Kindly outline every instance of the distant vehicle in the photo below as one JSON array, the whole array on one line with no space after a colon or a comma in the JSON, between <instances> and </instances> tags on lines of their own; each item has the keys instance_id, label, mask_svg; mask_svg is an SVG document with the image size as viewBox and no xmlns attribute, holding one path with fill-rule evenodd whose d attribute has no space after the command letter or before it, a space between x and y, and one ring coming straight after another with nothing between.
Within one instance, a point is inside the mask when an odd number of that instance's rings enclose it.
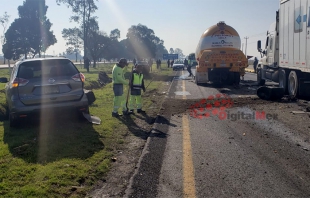
<instances>
[{"instance_id":1,"label":"distant vehicle","mask_svg":"<svg viewBox=\"0 0 310 198\"><path fill-rule=\"evenodd\" d=\"M150 67L148 63L149 62L143 61L138 61L137 60L136 65L142 66L142 73L146 75L148 75L150 72Z\"/></svg>"},{"instance_id":2,"label":"distant vehicle","mask_svg":"<svg viewBox=\"0 0 310 198\"><path fill-rule=\"evenodd\" d=\"M189 53L188 59L189 65L192 67L199 65L198 64L195 57L195 53L191 53L190 55Z\"/></svg>"},{"instance_id":3,"label":"distant vehicle","mask_svg":"<svg viewBox=\"0 0 310 198\"><path fill-rule=\"evenodd\" d=\"M27 59L18 62L14 65L9 82L6 83L5 90L6 99L8 106L8 114L11 127L18 126L20 120L37 114L42 115L52 112L58 111L65 112L73 110L82 117L83 112L89 113L89 106L87 97L84 91L84 84L85 78L71 61L65 58L56 57L58 58L45 58Z\"/></svg>"},{"instance_id":4,"label":"distant vehicle","mask_svg":"<svg viewBox=\"0 0 310 198\"><path fill-rule=\"evenodd\" d=\"M174 63L181 64L185 61L179 60L175 60Z\"/></svg>"},{"instance_id":5,"label":"distant vehicle","mask_svg":"<svg viewBox=\"0 0 310 198\"><path fill-rule=\"evenodd\" d=\"M172 68L174 71L179 70L184 70L185 68L184 64L182 63L174 63L172 67Z\"/></svg>"},{"instance_id":6,"label":"distant vehicle","mask_svg":"<svg viewBox=\"0 0 310 198\"><path fill-rule=\"evenodd\" d=\"M213 82L217 82L227 84L240 84L240 76L243 76L245 73L245 68L248 67L248 61L244 53L240 50L241 44L241 40L239 35L237 31L232 27L227 25L222 21L212 26L205 31L201 37L197 45L195 57L198 62L198 66L196 66L196 73L195 78L196 84L202 83Z\"/></svg>"},{"instance_id":7,"label":"distant vehicle","mask_svg":"<svg viewBox=\"0 0 310 198\"><path fill-rule=\"evenodd\" d=\"M279 83L279 87L283 88L285 93L293 97L300 96L310 96L310 64L309 51L310 47L309 38L309 30L310 22L307 13L310 13L309 1L287 1L281 0L279 11L276 12L275 22L270 25L270 29L267 32L266 44L264 49L261 48L261 41L258 41L257 46L258 50L261 54L262 57L257 66L257 80L260 85L264 85L266 80L268 80Z\"/></svg>"},{"instance_id":8,"label":"distant vehicle","mask_svg":"<svg viewBox=\"0 0 310 198\"><path fill-rule=\"evenodd\" d=\"M193 61L191 64L191 66L197 66L198 64L198 62L197 61Z\"/></svg>"},{"instance_id":9,"label":"distant vehicle","mask_svg":"<svg viewBox=\"0 0 310 198\"><path fill-rule=\"evenodd\" d=\"M146 61L137 61L136 64L142 66L147 66L148 64L148 62Z\"/></svg>"}]
</instances>

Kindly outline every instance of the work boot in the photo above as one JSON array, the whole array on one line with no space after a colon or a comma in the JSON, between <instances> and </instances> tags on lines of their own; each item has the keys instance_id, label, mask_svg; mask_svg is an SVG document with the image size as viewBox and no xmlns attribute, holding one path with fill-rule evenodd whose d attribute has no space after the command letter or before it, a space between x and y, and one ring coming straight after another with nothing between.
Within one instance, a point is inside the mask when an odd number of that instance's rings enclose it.
<instances>
[{"instance_id":1,"label":"work boot","mask_svg":"<svg viewBox=\"0 0 310 198\"><path fill-rule=\"evenodd\" d=\"M141 109L137 109L137 113L144 113L146 112Z\"/></svg>"},{"instance_id":2,"label":"work boot","mask_svg":"<svg viewBox=\"0 0 310 198\"><path fill-rule=\"evenodd\" d=\"M133 112L129 110L130 111L123 111L123 115L128 115L133 114Z\"/></svg>"},{"instance_id":3,"label":"work boot","mask_svg":"<svg viewBox=\"0 0 310 198\"><path fill-rule=\"evenodd\" d=\"M118 112L112 112L112 117L118 117L123 115L116 113Z\"/></svg>"}]
</instances>

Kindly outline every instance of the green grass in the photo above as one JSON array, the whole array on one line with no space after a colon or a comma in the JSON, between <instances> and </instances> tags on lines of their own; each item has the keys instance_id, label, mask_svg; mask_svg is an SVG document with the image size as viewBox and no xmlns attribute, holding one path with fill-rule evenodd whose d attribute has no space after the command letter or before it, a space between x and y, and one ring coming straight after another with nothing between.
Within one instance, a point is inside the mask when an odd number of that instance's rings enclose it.
<instances>
[{"instance_id":1,"label":"green grass","mask_svg":"<svg viewBox=\"0 0 310 198\"><path fill-rule=\"evenodd\" d=\"M0 197L84 197L89 190L100 180L104 179L106 173L108 172L111 165L111 159L116 151L122 147L127 141L123 138L127 135L129 127L119 120L111 117L113 94L111 83L101 88L97 82L98 71L106 71L110 76L113 65L109 64L101 64L96 68L91 68L89 73L78 65L78 69L85 74L86 78L85 87L90 88L95 92L96 100L90 107L90 113L101 118L102 122L100 125L93 125L85 121L80 121L61 114L58 118L51 117L42 120L40 125L36 123L23 123L23 127L17 128L10 128L8 120L0 121ZM167 76L171 74L171 70L164 69L160 72L155 69L155 65L153 65L153 76L146 80L144 84L148 85L150 81L156 79L148 86L148 91L156 90L165 83ZM6 103L3 89L6 84L0 83L0 114L5 114ZM146 96L142 99L146 108L153 104L150 98ZM8 69L0 69L0 77L9 77ZM133 135L139 136L139 133Z\"/></svg>"}]
</instances>

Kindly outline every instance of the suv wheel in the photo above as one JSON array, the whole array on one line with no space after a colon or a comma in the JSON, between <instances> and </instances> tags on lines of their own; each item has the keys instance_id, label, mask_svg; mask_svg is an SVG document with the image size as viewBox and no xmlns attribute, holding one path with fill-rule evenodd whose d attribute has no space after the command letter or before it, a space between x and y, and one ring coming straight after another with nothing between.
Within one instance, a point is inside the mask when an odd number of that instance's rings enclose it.
<instances>
[{"instance_id":1,"label":"suv wheel","mask_svg":"<svg viewBox=\"0 0 310 198\"><path fill-rule=\"evenodd\" d=\"M19 121L18 118L14 118L14 117L10 112L9 114L9 119L10 127L17 127L19 125Z\"/></svg>"},{"instance_id":2,"label":"suv wheel","mask_svg":"<svg viewBox=\"0 0 310 198\"><path fill-rule=\"evenodd\" d=\"M84 111L78 111L78 116L79 120L86 120L86 119L83 114L83 113L88 114L89 114L89 107L86 107L88 108Z\"/></svg>"}]
</instances>

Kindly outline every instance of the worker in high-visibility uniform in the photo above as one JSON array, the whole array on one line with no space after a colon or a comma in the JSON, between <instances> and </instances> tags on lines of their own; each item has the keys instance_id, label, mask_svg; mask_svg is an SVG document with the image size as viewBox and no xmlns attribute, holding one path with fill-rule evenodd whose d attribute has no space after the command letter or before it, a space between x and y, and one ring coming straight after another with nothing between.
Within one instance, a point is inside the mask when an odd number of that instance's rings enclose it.
<instances>
[{"instance_id":1,"label":"worker in high-visibility uniform","mask_svg":"<svg viewBox=\"0 0 310 198\"><path fill-rule=\"evenodd\" d=\"M141 88L145 93L144 77L142 71L142 66L138 65L136 65L134 70L133 71L130 85L131 89L131 91L129 107L130 110L129 113L133 113L134 109L137 109L137 113L142 113L146 112L142 110L142 105Z\"/></svg>"},{"instance_id":2,"label":"worker in high-visibility uniform","mask_svg":"<svg viewBox=\"0 0 310 198\"><path fill-rule=\"evenodd\" d=\"M122 58L123 59L120 59L119 63L115 64L112 71L112 79L114 95L113 108L112 116L115 117L121 116L121 114L118 114L118 110L122 107L122 108L124 115L127 111L125 98L123 94L123 86L125 85L129 85L129 81L126 80L124 76L124 74L126 70L126 66L128 66L127 60Z\"/></svg>"}]
</instances>

